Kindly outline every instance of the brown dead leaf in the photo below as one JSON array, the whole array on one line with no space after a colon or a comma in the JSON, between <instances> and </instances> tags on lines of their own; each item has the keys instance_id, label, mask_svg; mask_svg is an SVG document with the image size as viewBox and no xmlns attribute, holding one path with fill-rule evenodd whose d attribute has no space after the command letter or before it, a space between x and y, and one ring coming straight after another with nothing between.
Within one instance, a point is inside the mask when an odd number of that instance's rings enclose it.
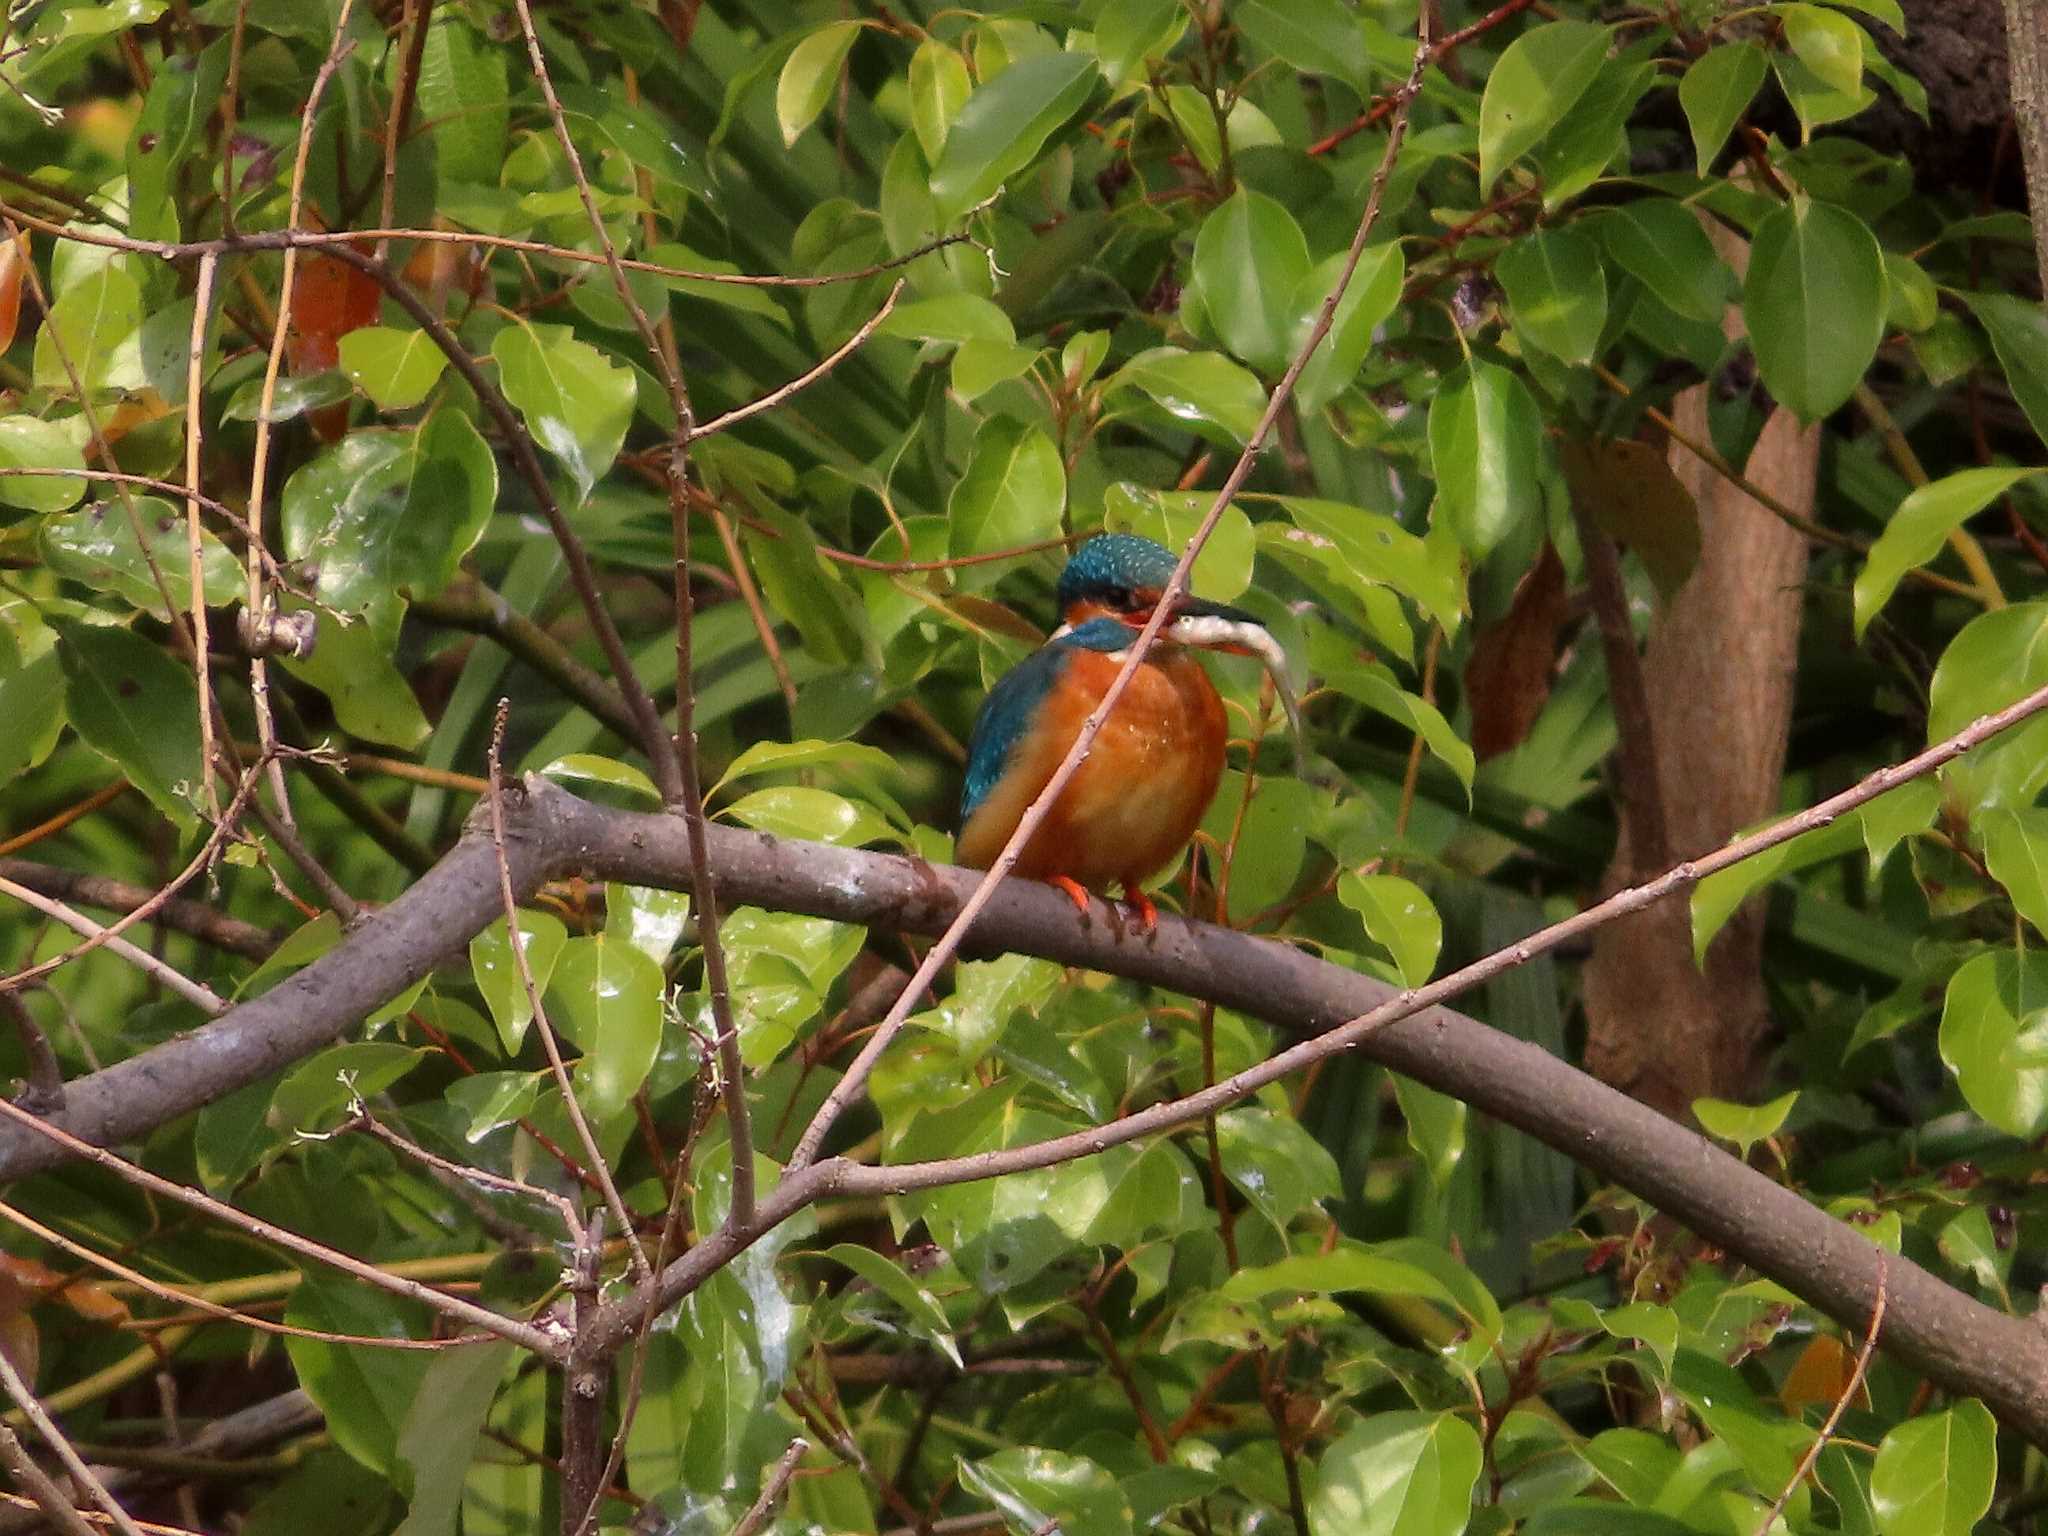
<instances>
[{"instance_id":1,"label":"brown dead leaf","mask_svg":"<svg viewBox=\"0 0 2048 1536\"><path fill-rule=\"evenodd\" d=\"M1564 570L1554 547L1546 542L1536 564L1520 579L1507 615L1478 631L1463 679L1472 714L1472 746L1480 762L1509 750L1525 739L1548 699L1560 631L1567 613Z\"/></svg>"},{"instance_id":2,"label":"brown dead leaf","mask_svg":"<svg viewBox=\"0 0 2048 1536\"><path fill-rule=\"evenodd\" d=\"M1691 494L1677 478L1662 451L1634 439L1565 436L1560 445L1560 461L1573 495L1610 537L1633 551L1643 563L1663 602L1668 605L1698 563L1700 551L1699 512Z\"/></svg>"},{"instance_id":3,"label":"brown dead leaf","mask_svg":"<svg viewBox=\"0 0 2048 1536\"><path fill-rule=\"evenodd\" d=\"M30 258L29 236L25 230L12 241L0 240L0 352L12 345L17 333L25 268Z\"/></svg>"}]
</instances>

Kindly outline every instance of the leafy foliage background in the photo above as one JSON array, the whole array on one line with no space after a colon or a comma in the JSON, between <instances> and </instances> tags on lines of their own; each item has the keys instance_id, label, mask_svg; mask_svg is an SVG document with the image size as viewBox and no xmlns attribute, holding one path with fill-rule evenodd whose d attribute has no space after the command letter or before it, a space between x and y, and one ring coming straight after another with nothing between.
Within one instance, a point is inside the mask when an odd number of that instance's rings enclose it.
<instances>
[{"instance_id":1,"label":"leafy foliage background","mask_svg":"<svg viewBox=\"0 0 2048 1536\"><path fill-rule=\"evenodd\" d=\"M985 688L1043 636L1064 541L1107 526L1185 544L1338 276L1417 46L1409 0L1140 0L1000 6L547 5L530 13L574 164L506 5L52 0L12 18L0 98L0 384L0 960L10 972L63 958L79 936L14 901L19 891L120 911L206 854L175 909L129 935L196 990L97 948L20 994L5 1070L37 1082L36 1033L71 1078L183 1032L328 952L457 841L507 697L506 765L624 805L660 801L632 686L673 709L682 579L698 760L713 817L788 837L946 857L965 732ZM558 1464L620 1436L600 1528L1140 1532L2023 1531L2044 1499L2040 1450L1882 1354L1852 1382L1861 1337L1456 1101L1343 1055L1188 1132L1029 1174L805 1211L724 1267L629 1350L583 1443L553 1375L504 1341L405 1351L334 1339L449 1339L460 1326L75 1163L11 1189L1 1343L138 1512L199 1530L512 1533L563 1525ZM1925 110L1895 4L1445 4L1372 240L1268 450L1194 565L1196 589L1264 617L1311 688L1301 750L1256 670L1218 663L1239 741L1178 905L1408 987L1514 942L1601 894L1643 803L1617 686L1714 537L1679 467L1751 491L1802 534L1780 805L1800 807L2048 682L2041 470L2048 358L2027 219L1976 187L1927 186L1856 132L1878 98ZM159 1128L136 1161L367 1263L529 1317L561 1305L573 1254L553 1196L588 1217L596 1159L669 1255L725 1220L732 1169L698 915L674 892L566 882L519 919L597 1159L550 1070L503 923L332 1047ZM1699 887L1688 942L1750 920L1767 1019L1718 1093L1669 1105L1824 1208L2002 1311L2027 1312L2042 1281L2044 727L2035 724ZM1009 954L960 962L914 1016L834 1144L888 1164L1006 1149L1108 1121L1265 1059L1276 1031L1213 1005ZM902 938L744 906L719 925L764 1186L902 979ZM1507 970L1463 1006L1556 1054L1585 1045L1580 954ZM1761 488L1745 469L1773 411L1805 437L1810 493ZM670 346L696 426L680 513L666 482L678 419L659 350ZM279 764L290 805L204 765L209 747ZM299 249L285 229L402 232ZM268 1405L253 1440L188 1440ZM286 1324L282 1340L195 1306Z\"/></svg>"}]
</instances>

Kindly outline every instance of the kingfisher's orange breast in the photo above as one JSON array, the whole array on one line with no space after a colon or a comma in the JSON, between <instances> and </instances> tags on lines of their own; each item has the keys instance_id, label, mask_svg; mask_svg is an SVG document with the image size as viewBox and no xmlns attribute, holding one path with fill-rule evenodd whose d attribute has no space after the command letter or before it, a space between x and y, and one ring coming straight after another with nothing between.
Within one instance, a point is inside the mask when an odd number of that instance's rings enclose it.
<instances>
[{"instance_id":1,"label":"kingfisher's orange breast","mask_svg":"<svg viewBox=\"0 0 2048 1536\"><path fill-rule=\"evenodd\" d=\"M1064 876L1098 892L1117 882L1133 891L1177 857L1196 831L1216 791L1224 763L1227 732L1224 708L1202 665L1188 652L1172 648L1139 668L1085 759L1026 848L1014 872L1031 879ZM1048 781L1122 665L1115 655L1080 649L1046 697L1006 774L962 828L957 849L961 862L981 868L993 862L1028 806Z\"/></svg>"}]
</instances>

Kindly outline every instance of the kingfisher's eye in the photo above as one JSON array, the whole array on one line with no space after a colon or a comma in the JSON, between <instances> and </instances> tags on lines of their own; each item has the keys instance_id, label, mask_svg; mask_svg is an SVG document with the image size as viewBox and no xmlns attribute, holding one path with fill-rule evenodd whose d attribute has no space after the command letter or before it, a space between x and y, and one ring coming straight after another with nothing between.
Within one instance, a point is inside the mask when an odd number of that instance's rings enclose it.
<instances>
[{"instance_id":1,"label":"kingfisher's eye","mask_svg":"<svg viewBox=\"0 0 2048 1536\"><path fill-rule=\"evenodd\" d=\"M1133 606L1133 594L1131 589L1125 586L1113 586L1106 589L1103 594L1104 603L1115 608L1128 608Z\"/></svg>"}]
</instances>

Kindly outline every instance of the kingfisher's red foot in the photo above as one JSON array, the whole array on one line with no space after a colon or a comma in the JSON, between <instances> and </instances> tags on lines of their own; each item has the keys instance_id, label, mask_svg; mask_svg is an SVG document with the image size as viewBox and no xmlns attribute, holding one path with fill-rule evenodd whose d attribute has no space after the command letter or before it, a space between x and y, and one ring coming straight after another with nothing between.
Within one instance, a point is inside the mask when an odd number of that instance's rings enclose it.
<instances>
[{"instance_id":1,"label":"kingfisher's red foot","mask_svg":"<svg viewBox=\"0 0 2048 1536\"><path fill-rule=\"evenodd\" d=\"M1140 937L1149 938L1157 931L1158 913L1156 906L1141 886L1127 883L1124 888L1125 904L1131 911L1136 921L1136 932Z\"/></svg>"},{"instance_id":2,"label":"kingfisher's red foot","mask_svg":"<svg viewBox=\"0 0 2048 1536\"><path fill-rule=\"evenodd\" d=\"M1049 882L1061 890L1070 899L1085 922L1089 914L1090 894L1083 886L1069 877L1056 875L1049 877Z\"/></svg>"}]
</instances>

